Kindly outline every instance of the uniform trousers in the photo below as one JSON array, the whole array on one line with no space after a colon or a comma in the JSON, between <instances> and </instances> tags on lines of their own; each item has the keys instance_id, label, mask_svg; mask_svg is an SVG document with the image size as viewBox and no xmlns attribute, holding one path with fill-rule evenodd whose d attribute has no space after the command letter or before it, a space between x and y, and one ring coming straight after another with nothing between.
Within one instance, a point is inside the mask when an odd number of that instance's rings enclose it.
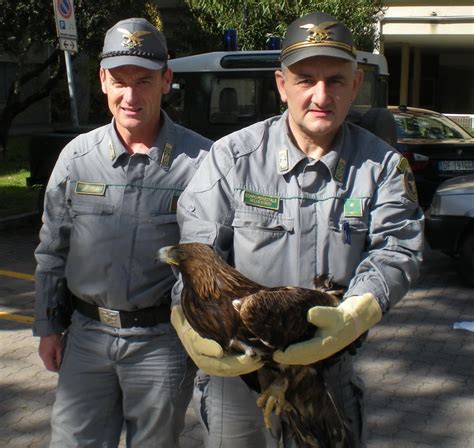
<instances>
[{"instance_id":1,"label":"uniform trousers","mask_svg":"<svg viewBox=\"0 0 474 448\"><path fill-rule=\"evenodd\" d=\"M209 377L209 382L205 386L203 377L198 375L199 380L196 384L193 400L195 409L201 409L201 422L206 422L205 430L209 430L207 448L276 448L280 447L289 448L296 448L296 442L291 438L289 427L285 419L272 415L272 432L267 431L264 426L262 409L256 406L257 393L253 391L238 377L231 378L215 377ZM333 392L334 397L339 407L348 420L355 436L357 448L362 448L366 446L365 435L364 385L362 380L355 374L353 366L353 356L345 353L325 369L324 375Z\"/></svg>"},{"instance_id":2,"label":"uniform trousers","mask_svg":"<svg viewBox=\"0 0 474 448\"><path fill-rule=\"evenodd\" d=\"M132 331L124 337L123 331L110 327L101 332L100 323L88 319L75 312L68 332L62 364L60 369L56 399L53 407L51 423L52 428L51 447L63 448L76 447L118 447L122 428L126 427L126 439L127 447L148 448L179 448L179 436L184 427L185 414L192 395L193 384L196 368L185 352L174 330L169 324L158 324L153 335Z\"/></svg>"}]
</instances>

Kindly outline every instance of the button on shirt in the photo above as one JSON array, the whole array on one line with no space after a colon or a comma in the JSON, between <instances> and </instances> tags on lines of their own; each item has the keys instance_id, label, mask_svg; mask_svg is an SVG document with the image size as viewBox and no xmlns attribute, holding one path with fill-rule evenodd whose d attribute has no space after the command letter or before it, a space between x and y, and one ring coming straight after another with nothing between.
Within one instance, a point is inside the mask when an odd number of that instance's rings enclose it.
<instances>
[{"instance_id":1,"label":"button on shirt","mask_svg":"<svg viewBox=\"0 0 474 448\"><path fill-rule=\"evenodd\" d=\"M37 261L36 280L37 286L35 333L40 336L58 332L58 322L47 318L47 308L54 308L61 299L61 281L66 277L68 286L74 295L90 303L107 308L130 311L159 305L176 280L168 265L155 263L156 252L162 246L174 244L180 239L176 217L177 199L195 173L211 144L209 140L174 123L162 112L163 122L158 138L147 154L129 154L119 139L113 123L76 138L64 148L48 183L40 242L35 254Z\"/></svg>"},{"instance_id":2,"label":"button on shirt","mask_svg":"<svg viewBox=\"0 0 474 448\"><path fill-rule=\"evenodd\" d=\"M294 145L289 135L286 113L232 134L216 142L178 203L178 215L182 242L197 241L213 245L244 275L267 286L291 285L312 288L315 274L330 274L335 282L348 288L346 296L373 292L384 311L395 304L406 292L418 275L423 245L423 214L413 194L409 169L398 152L366 130L349 123L343 124L329 152L317 161L308 157ZM173 300L178 301L177 286Z\"/></svg>"}]
</instances>

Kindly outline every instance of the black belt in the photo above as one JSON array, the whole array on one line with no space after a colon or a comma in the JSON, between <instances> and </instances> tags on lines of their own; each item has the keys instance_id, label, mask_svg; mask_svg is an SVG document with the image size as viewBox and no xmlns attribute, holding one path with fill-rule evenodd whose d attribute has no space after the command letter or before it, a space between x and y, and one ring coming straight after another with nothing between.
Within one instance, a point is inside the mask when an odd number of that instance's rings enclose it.
<instances>
[{"instance_id":1,"label":"black belt","mask_svg":"<svg viewBox=\"0 0 474 448\"><path fill-rule=\"evenodd\" d=\"M160 323L166 323L170 322L170 303L164 304L155 307L151 307L133 311L123 311L108 309L91 304L75 296L72 296L73 307L82 314L90 318L101 322L107 325L118 328L144 327L148 327L156 325Z\"/></svg>"}]
</instances>

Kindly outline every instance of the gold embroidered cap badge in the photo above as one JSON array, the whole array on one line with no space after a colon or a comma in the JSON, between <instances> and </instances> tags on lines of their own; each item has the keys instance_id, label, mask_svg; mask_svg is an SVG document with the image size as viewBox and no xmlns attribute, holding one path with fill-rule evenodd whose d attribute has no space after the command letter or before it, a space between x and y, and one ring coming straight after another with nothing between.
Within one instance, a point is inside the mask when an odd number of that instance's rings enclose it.
<instances>
[{"instance_id":1,"label":"gold embroidered cap badge","mask_svg":"<svg viewBox=\"0 0 474 448\"><path fill-rule=\"evenodd\" d=\"M328 40L330 39L330 35L332 31L327 29L338 24L334 21L327 21L318 25L308 24L299 27L303 29L306 29L309 34L306 40L313 43L317 43Z\"/></svg>"},{"instance_id":2,"label":"gold embroidered cap badge","mask_svg":"<svg viewBox=\"0 0 474 448\"><path fill-rule=\"evenodd\" d=\"M117 31L123 34L122 39L121 45L126 48L133 49L137 47L142 45L143 40L142 36L152 34L148 31L139 31L131 32L123 28L117 28Z\"/></svg>"}]
</instances>

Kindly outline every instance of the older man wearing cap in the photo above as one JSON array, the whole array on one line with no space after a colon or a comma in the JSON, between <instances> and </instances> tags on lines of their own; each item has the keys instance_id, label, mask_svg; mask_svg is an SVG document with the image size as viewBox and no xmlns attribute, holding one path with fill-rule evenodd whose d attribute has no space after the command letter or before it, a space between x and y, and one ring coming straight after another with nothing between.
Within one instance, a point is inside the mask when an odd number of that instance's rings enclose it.
<instances>
[{"instance_id":1,"label":"older man wearing cap","mask_svg":"<svg viewBox=\"0 0 474 448\"><path fill-rule=\"evenodd\" d=\"M329 274L335 283L345 286L344 300L338 308L316 307L308 311L308 321L315 325L314 338L274 353L274 360L282 364L306 365L321 361L324 365L324 375L342 414L351 428L355 446L364 446L363 385L353 370L353 357L346 348L380 320L382 316L404 296L418 275L421 260L423 214L418 205L408 163L397 151L369 132L345 120L362 82L363 73L356 66L356 52L350 31L335 18L323 13L312 13L297 20L288 27L281 54L281 70L276 71L276 81L282 100L289 106L282 116L271 118L225 137L216 142L178 202L178 216L182 242L197 241L213 245L246 276L266 286L292 285L312 288L315 274ZM216 343L200 339L190 328L178 303L179 281L173 291L172 323L196 364L211 375L205 400L208 408L207 418L211 447L237 448L264 447L295 446L284 418L275 418L272 435L265 431L261 412L256 405L256 395L238 376L258 369L262 362L257 358L228 355L214 358L205 355Z\"/></svg>"},{"instance_id":2,"label":"older man wearing cap","mask_svg":"<svg viewBox=\"0 0 474 448\"><path fill-rule=\"evenodd\" d=\"M112 447L118 445L122 428L126 428L127 447L177 447L192 389L195 366L188 358L170 322L170 290L175 280L170 268L154 263L157 248L178 242L179 232L176 217L176 200L195 173L211 144L209 140L172 122L160 108L161 99L170 89L173 74L167 67L167 46L163 34L143 18L131 18L117 23L107 32L101 57L100 82L113 118L111 123L76 138L63 149L47 186L40 243L36 250L36 298L34 334L40 337L39 354L48 370L59 371L58 388L52 414L52 447ZM70 327L68 320L71 306L73 311Z\"/></svg>"}]
</instances>

